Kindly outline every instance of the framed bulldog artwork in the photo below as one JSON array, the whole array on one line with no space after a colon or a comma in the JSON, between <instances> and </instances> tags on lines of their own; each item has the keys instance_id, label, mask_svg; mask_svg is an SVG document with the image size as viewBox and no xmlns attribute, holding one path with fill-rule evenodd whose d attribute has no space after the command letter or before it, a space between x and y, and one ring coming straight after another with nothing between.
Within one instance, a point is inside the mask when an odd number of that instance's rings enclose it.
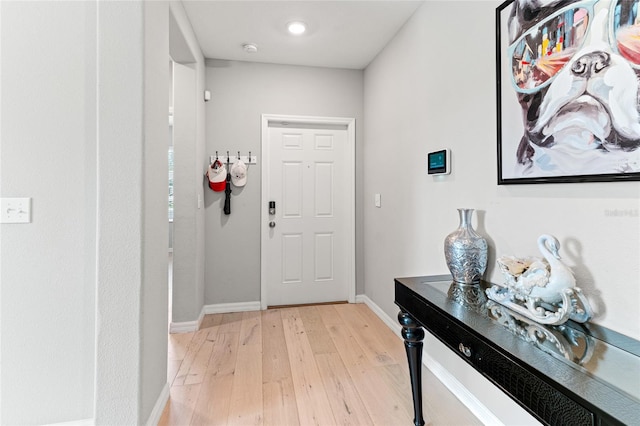
<instances>
[{"instance_id":1,"label":"framed bulldog artwork","mask_svg":"<svg viewBox=\"0 0 640 426\"><path fill-rule=\"evenodd\" d=\"M640 180L640 0L507 0L496 9L497 54L498 184Z\"/></svg>"}]
</instances>

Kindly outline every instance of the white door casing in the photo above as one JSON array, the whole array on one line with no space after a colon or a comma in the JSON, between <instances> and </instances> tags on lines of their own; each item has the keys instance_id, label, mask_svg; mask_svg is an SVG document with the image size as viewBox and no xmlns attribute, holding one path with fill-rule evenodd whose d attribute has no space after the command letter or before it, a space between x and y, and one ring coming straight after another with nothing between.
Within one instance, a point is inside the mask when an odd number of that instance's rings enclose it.
<instances>
[{"instance_id":1,"label":"white door casing","mask_svg":"<svg viewBox=\"0 0 640 426\"><path fill-rule=\"evenodd\" d=\"M264 310L268 306L339 301L355 302L355 120L351 118L309 117L274 115L262 115L262 143L261 284L261 306ZM270 215L268 209L269 201L276 201L276 215ZM271 221L276 227L268 227Z\"/></svg>"}]
</instances>

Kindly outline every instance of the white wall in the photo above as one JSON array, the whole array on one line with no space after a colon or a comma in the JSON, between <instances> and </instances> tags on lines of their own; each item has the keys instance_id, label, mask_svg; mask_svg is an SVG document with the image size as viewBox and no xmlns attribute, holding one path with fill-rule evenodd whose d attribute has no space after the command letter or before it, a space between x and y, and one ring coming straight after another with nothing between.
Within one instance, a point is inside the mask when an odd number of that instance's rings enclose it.
<instances>
[{"instance_id":1,"label":"white wall","mask_svg":"<svg viewBox=\"0 0 640 426\"><path fill-rule=\"evenodd\" d=\"M97 195L98 219L97 228L96 339L95 419L98 424L105 424L110 421L123 424L137 421L140 407L139 376L141 337L140 313L143 253L141 249L143 220L142 200L143 194L142 146L143 126L143 65L142 50L143 30L142 26L143 6L133 2L119 5L111 2L101 2L98 6L98 87L97 172L98 176Z\"/></svg>"},{"instance_id":2,"label":"white wall","mask_svg":"<svg viewBox=\"0 0 640 426\"><path fill-rule=\"evenodd\" d=\"M393 292L393 277L448 273L443 254L444 237L458 226L457 207L478 209L473 221L479 231L487 237L491 249L487 277L496 282L502 278L494 265L497 254L537 255L536 239L542 232L558 236L562 246L560 253L576 273L578 284L591 297L596 313L595 322L635 338L640 338L640 220L638 216L612 216L607 213L616 209L637 212L640 207L640 182L631 182L497 186L496 177L495 12L499 2L477 1L429 1L419 9L406 26L365 71L364 246L366 294L392 318L397 314ZM508 425L517 422L521 413L501 406L490 385L478 386L469 378L472 374L466 364L456 365L448 352L429 339L425 346L432 356L451 371ZM425 153L443 147L451 148L454 169L449 177L437 178L426 176ZM380 164L392 151L396 160L386 162L387 173L380 173ZM382 193L382 209L373 208L374 193Z\"/></svg>"},{"instance_id":3,"label":"white wall","mask_svg":"<svg viewBox=\"0 0 640 426\"><path fill-rule=\"evenodd\" d=\"M174 151L174 209L173 276L172 322L177 322L193 320L198 317L203 305L204 291L196 284L199 275L194 254L196 250L195 242L197 237L196 219L197 191L201 189L199 182L194 179L194 170L196 165L195 138L196 122L195 112L196 106L196 71L193 64L174 63L173 71L174 99L174 124L173 129Z\"/></svg>"},{"instance_id":4,"label":"white wall","mask_svg":"<svg viewBox=\"0 0 640 426\"><path fill-rule=\"evenodd\" d=\"M168 302L167 254L168 240L167 199L167 185L161 184L168 181L168 166L167 149L169 141L168 127L169 83L170 79L167 56L169 49L169 6L167 2L146 2L144 10L144 139L143 143L144 159L142 164L143 172L143 210L144 224L142 237L143 261L143 277L140 312L141 318L140 392L141 404L138 416L138 423L145 423L155 407L163 391L168 392L166 375L168 338L167 332Z\"/></svg>"},{"instance_id":5,"label":"white wall","mask_svg":"<svg viewBox=\"0 0 640 426\"><path fill-rule=\"evenodd\" d=\"M166 185L159 185L167 170L168 46L168 2L1 2L2 71L1 76L1 196L33 197L32 224L1 226L1 288L2 424L40 424L86 421L98 424L144 424L166 388L167 308L167 252Z\"/></svg>"},{"instance_id":6,"label":"white wall","mask_svg":"<svg viewBox=\"0 0 640 426\"><path fill-rule=\"evenodd\" d=\"M192 30L182 4L174 1L171 5L170 46L171 56L176 63L173 76L174 86L174 124L173 128L174 154L173 288L172 311L172 323L196 321L204 304L204 246L205 232L203 200L204 196L202 167L206 162L204 153L205 105L203 96L205 77L205 61ZM201 200L200 207L197 200Z\"/></svg>"},{"instance_id":7,"label":"white wall","mask_svg":"<svg viewBox=\"0 0 640 426\"><path fill-rule=\"evenodd\" d=\"M249 151L258 157L258 164L249 166L247 184L243 189L233 188L231 203L231 214L227 216L223 214L224 192L216 193L207 188L205 192L206 218L206 258L205 267L206 279L205 304L212 304L260 301L260 209L267 207L261 200L261 114L276 114L345 117L356 117L356 161L360 164L362 153L362 71L353 70L276 65L231 61L207 60L207 88L211 91L212 99L206 106L207 149L205 163L216 151L224 155L228 149L231 155L248 155ZM363 184L359 165L356 169L356 188ZM361 211L356 209L356 222L361 225ZM359 281L359 291L364 291ZM356 189L356 198L361 196ZM359 227L356 235L361 235Z\"/></svg>"},{"instance_id":8,"label":"white wall","mask_svg":"<svg viewBox=\"0 0 640 426\"><path fill-rule=\"evenodd\" d=\"M96 174L96 3L4 2L0 4L2 54L1 59L1 197L32 197L32 224L0 224L0 259L2 390L0 424L38 424L93 417L95 352Z\"/></svg>"}]
</instances>

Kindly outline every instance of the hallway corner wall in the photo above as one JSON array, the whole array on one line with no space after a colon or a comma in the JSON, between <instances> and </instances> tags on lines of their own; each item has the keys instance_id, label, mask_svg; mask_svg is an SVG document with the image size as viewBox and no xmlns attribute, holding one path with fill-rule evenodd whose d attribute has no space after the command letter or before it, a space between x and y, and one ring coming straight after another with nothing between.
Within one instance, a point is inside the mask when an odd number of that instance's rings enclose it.
<instances>
[{"instance_id":1,"label":"hallway corner wall","mask_svg":"<svg viewBox=\"0 0 640 426\"><path fill-rule=\"evenodd\" d=\"M206 257L205 264L206 280L205 301L206 305L260 301L260 251L261 225L261 209L267 208L261 197L261 162L265 156L261 152L261 114L272 114L326 117L348 117L356 119L356 241L361 241L361 206L359 189L362 185L363 115L362 111L363 89L363 72L358 70L280 65L207 59L207 86L213 97L206 107L207 128L206 159L215 152L246 155L250 152L258 157L258 164L249 166L247 184L242 189L234 188L231 197L231 215L223 214L224 194L205 188L206 224ZM364 289L361 279L361 246L356 246L357 293Z\"/></svg>"}]
</instances>

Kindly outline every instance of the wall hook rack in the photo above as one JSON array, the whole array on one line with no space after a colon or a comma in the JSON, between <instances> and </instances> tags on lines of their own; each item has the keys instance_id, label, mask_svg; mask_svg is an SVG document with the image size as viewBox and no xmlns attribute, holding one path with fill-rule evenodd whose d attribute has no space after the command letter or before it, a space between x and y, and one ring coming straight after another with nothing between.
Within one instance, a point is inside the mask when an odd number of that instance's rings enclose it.
<instances>
[{"instance_id":1,"label":"wall hook rack","mask_svg":"<svg viewBox=\"0 0 640 426\"><path fill-rule=\"evenodd\" d=\"M257 156L252 154L250 150L247 155L241 155L241 151L237 151L237 155L229 155L229 151L225 151L227 155L219 155L219 151L215 151L215 155L210 155L210 165L217 160L223 163L228 163L232 164L236 162L238 158L248 165L251 164L257 164Z\"/></svg>"}]
</instances>

